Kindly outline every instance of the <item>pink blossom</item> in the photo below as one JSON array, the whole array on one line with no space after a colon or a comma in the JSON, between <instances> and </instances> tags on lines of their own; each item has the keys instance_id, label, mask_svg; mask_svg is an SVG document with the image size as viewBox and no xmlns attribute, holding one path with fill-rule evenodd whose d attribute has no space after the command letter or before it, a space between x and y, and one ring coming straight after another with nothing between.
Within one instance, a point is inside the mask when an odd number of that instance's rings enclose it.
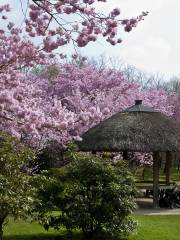
<instances>
[{"instance_id":1,"label":"pink blossom","mask_svg":"<svg viewBox=\"0 0 180 240\"><path fill-rule=\"evenodd\" d=\"M3 15L2 18L3 20L7 20L7 16Z\"/></svg>"},{"instance_id":2,"label":"pink blossom","mask_svg":"<svg viewBox=\"0 0 180 240\"><path fill-rule=\"evenodd\" d=\"M119 8L115 8L112 12L112 15L116 16L120 15L120 9Z\"/></svg>"}]
</instances>

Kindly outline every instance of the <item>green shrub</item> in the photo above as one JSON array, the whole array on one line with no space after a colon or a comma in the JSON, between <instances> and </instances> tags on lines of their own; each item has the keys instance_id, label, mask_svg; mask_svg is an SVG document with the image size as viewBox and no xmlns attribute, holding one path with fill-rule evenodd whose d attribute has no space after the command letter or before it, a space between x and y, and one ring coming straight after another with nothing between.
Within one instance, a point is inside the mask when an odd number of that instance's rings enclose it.
<instances>
[{"instance_id":1,"label":"green shrub","mask_svg":"<svg viewBox=\"0 0 180 240\"><path fill-rule=\"evenodd\" d=\"M136 224L131 218L130 215L135 206L134 197L136 193L133 179L126 166L123 162L117 164L113 164L108 160L102 159L90 154L75 153L69 152L69 156L74 160L66 167L60 170L59 173L55 170L54 180L45 188L41 191L39 196L44 204L44 208L41 204L40 218L46 229L53 227L57 229L64 225L69 231L75 228L82 230L86 238L101 234L106 234L109 236L125 236L133 230ZM52 206L59 210L58 214L50 214Z\"/></svg>"},{"instance_id":2,"label":"green shrub","mask_svg":"<svg viewBox=\"0 0 180 240\"><path fill-rule=\"evenodd\" d=\"M30 160L34 159L36 157L30 148L24 146L16 139L5 133L0 130L0 239L2 239L3 233L3 225L9 216L16 218L19 216L23 216L30 211L31 206L32 206L34 201L33 197L34 193L34 188L30 187L31 177L21 171L23 164L27 163Z\"/></svg>"}]
</instances>

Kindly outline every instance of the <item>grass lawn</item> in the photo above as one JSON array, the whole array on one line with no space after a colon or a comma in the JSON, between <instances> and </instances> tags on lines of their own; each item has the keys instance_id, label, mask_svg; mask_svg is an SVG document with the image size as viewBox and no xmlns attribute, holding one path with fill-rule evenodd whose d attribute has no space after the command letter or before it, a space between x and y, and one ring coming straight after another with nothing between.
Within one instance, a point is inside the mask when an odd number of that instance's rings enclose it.
<instances>
[{"instance_id":1,"label":"grass lawn","mask_svg":"<svg viewBox=\"0 0 180 240\"><path fill-rule=\"evenodd\" d=\"M139 228L138 226L137 234L133 234L128 240L180 240L180 216L137 216L136 214L135 219L137 219L139 223ZM7 240L59 240L80 240L82 239L79 233L74 233L73 236L65 234L65 231L58 232L52 230L48 232L44 231L42 227L35 223L29 223L21 221L15 223L11 221L5 229L5 235L4 239ZM103 239L98 239L101 240Z\"/></svg>"},{"instance_id":2,"label":"grass lawn","mask_svg":"<svg viewBox=\"0 0 180 240\"><path fill-rule=\"evenodd\" d=\"M139 225L137 232L137 235L134 235L130 236L128 240L179 240L180 238L180 216L170 215L172 216L136 216L136 219L138 219Z\"/></svg>"},{"instance_id":3,"label":"grass lawn","mask_svg":"<svg viewBox=\"0 0 180 240\"><path fill-rule=\"evenodd\" d=\"M4 235L4 240L50 240L58 240L56 239L63 240L71 240L69 239L76 240L81 240L80 235L77 231L77 233L73 233L73 236L72 236L64 231L65 230L58 231L50 229L48 232L43 229L39 224L35 223L28 223L23 221L19 221L15 223L14 222L10 222L5 228Z\"/></svg>"},{"instance_id":4,"label":"grass lawn","mask_svg":"<svg viewBox=\"0 0 180 240\"><path fill-rule=\"evenodd\" d=\"M35 223L26 222L22 220L23 221L18 221L16 222L10 221L6 227L5 225L4 235L4 239L11 240L19 239L23 240L31 240L42 239L46 240L51 239L55 239L57 232L53 231L49 231L48 234L39 224Z\"/></svg>"}]
</instances>

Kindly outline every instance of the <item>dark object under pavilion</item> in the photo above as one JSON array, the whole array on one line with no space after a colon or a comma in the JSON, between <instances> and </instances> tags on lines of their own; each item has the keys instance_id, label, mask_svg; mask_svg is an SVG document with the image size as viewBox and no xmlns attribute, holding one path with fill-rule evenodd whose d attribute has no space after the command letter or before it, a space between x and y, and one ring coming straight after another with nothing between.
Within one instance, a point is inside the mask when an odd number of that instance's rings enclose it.
<instances>
[{"instance_id":1,"label":"dark object under pavilion","mask_svg":"<svg viewBox=\"0 0 180 240\"><path fill-rule=\"evenodd\" d=\"M158 200L159 178L159 152L166 152L167 159L166 160L166 183L169 183L170 166L171 156L171 152L180 152L180 125L176 121L165 115L157 111L152 108L142 105L142 100L136 100L135 105L123 111L118 113L107 119L101 122L97 125L89 130L82 136L83 140L78 144L81 151L87 151L94 151L92 152L100 151L123 152L125 157L127 152L153 152L153 204L154 208L158 207Z\"/></svg>"}]
</instances>

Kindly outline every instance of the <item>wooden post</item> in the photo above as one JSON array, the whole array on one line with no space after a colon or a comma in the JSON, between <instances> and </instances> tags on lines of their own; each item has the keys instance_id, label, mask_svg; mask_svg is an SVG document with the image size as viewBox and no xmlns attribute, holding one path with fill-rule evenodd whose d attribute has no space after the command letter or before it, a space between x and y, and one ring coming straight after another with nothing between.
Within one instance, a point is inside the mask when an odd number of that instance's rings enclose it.
<instances>
[{"instance_id":1,"label":"wooden post","mask_svg":"<svg viewBox=\"0 0 180 240\"><path fill-rule=\"evenodd\" d=\"M159 154L158 152L154 152L153 155L153 208L159 208Z\"/></svg>"},{"instance_id":2,"label":"wooden post","mask_svg":"<svg viewBox=\"0 0 180 240\"><path fill-rule=\"evenodd\" d=\"M123 151L123 160L128 160L128 151Z\"/></svg>"},{"instance_id":3,"label":"wooden post","mask_svg":"<svg viewBox=\"0 0 180 240\"><path fill-rule=\"evenodd\" d=\"M170 185L170 172L172 160L172 156L171 152L166 152L166 164L165 168L166 178L166 185Z\"/></svg>"}]
</instances>

